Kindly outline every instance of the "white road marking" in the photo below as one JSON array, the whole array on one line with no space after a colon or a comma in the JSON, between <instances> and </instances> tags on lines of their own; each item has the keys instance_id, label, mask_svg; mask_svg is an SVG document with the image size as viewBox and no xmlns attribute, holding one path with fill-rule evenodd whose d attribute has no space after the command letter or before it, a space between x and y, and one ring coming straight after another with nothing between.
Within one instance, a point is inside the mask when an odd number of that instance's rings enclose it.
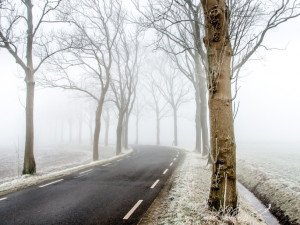
<instances>
[{"instance_id":1,"label":"white road marking","mask_svg":"<svg viewBox=\"0 0 300 225\"><path fill-rule=\"evenodd\" d=\"M156 186L159 181L159 178L158 181L157 179L151 187L152 190L155 186Z\"/></svg>"},{"instance_id":2,"label":"white road marking","mask_svg":"<svg viewBox=\"0 0 300 225\"><path fill-rule=\"evenodd\" d=\"M176 161L176 157L172 160L175 161Z\"/></svg>"},{"instance_id":3,"label":"white road marking","mask_svg":"<svg viewBox=\"0 0 300 225\"><path fill-rule=\"evenodd\" d=\"M86 175L88 175L88 173L84 173L86 174L77 175L79 176L73 177L76 179L82 177Z\"/></svg>"},{"instance_id":4,"label":"white road marking","mask_svg":"<svg viewBox=\"0 0 300 225\"><path fill-rule=\"evenodd\" d=\"M119 160L116 161L118 162L122 160L123 159L119 159Z\"/></svg>"},{"instance_id":5,"label":"white road marking","mask_svg":"<svg viewBox=\"0 0 300 225\"><path fill-rule=\"evenodd\" d=\"M61 180L58 180L48 183L44 185L38 186L41 188L49 185L63 181L63 179L59 179Z\"/></svg>"},{"instance_id":6,"label":"white road marking","mask_svg":"<svg viewBox=\"0 0 300 225\"><path fill-rule=\"evenodd\" d=\"M173 162L169 164L171 165L170 166L174 165L173 164Z\"/></svg>"},{"instance_id":7,"label":"white road marking","mask_svg":"<svg viewBox=\"0 0 300 225\"><path fill-rule=\"evenodd\" d=\"M163 173L164 174L166 174L168 170L167 168Z\"/></svg>"},{"instance_id":8,"label":"white road marking","mask_svg":"<svg viewBox=\"0 0 300 225\"><path fill-rule=\"evenodd\" d=\"M6 198L1 198L0 201L6 200L8 198L4 197Z\"/></svg>"},{"instance_id":9,"label":"white road marking","mask_svg":"<svg viewBox=\"0 0 300 225\"><path fill-rule=\"evenodd\" d=\"M123 219L125 220L129 219L129 218L139 206L143 201L144 200L139 200L128 213L127 213Z\"/></svg>"},{"instance_id":10,"label":"white road marking","mask_svg":"<svg viewBox=\"0 0 300 225\"><path fill-rule=\"evenodd\" d=\"M94 169L92 169L78 173L81 174L88 173L89 172L93 170Z\"/></svg>"},{"instance_id":11,"label":"white road marking","mask_svg":"<svg viewBox=\"0 0 300 225\"><path fill-rule=\"evenodd\" d=\"M103 166L111 165L110 164L112 163L108 163L104 165Z\"/></svg>"}]
</instances>

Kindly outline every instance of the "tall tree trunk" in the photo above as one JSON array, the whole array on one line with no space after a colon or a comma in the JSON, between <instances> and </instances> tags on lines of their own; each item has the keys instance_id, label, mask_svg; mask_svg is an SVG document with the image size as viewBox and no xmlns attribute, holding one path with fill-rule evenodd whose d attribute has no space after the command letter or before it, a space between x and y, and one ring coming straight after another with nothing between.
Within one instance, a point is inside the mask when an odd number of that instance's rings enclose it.
<instances>
[{"instance_id":1,"label":"tall tree trunk","mask_svg":"<svg viewBox=\"0 0 300 225\"><path fill-rule=\"evenodd\" d=\"M27 94L26 101L26 133L25 148L24 161L23 170L23 174L34 174L36 171L36 166L34 156L34 115L33 117L34 111L34 94L35 84L33 76L30 71L28 71L26 77Z\"/></svg>"},{"instance_id":2,"label":"tall tree trunk","mask_svg":"<svg viewBox=\"0 0 300 225\"><path fill-rule=\"evenodd\" d=\"M196 140L195 151L200 153L201 151L202 144L201 133L202 130L201 125L201 118L200 114L201 110L200 99L198 91L195 91L195 95L196 109L195 120L196 136Z\"/></svg>"},{"instance_id":3,"label":"tall tree trunk","mask_svg":"<svg viewBox=\"0 0 300 225\"><path fill-rule=\"evenodd\" d=\"M178 144L178 136L177 132L178 134L177 129L177 111L176 107L173 107L174 124L174 145L177 146Z\"/></svg>"},{"instance_id":4,"label":"tall tree trunk","mask_svg":"<svg viewBox=\"0 0 300 225\"><path fill-rule=\"evenodd\" d=\"M105 146L108 146L108 141L109 131L110 121L110 117L109 113L107 113L105 121L106 125L105 123Z\"/></svg>"},{"instance_id":5,"label":"tall tree trunk","mask_svg":"<svg viewBox=\"0 0 300 225\"><path fill-rule=\"evenodd\" d=\"M98 105L96 110L95 119L95 126L94 133L93 150L93 160L95 161L99 159L99 149L98 151L99 145L100 132L101 126L101 117L103 102L100 102L99 100Z\"/></svg>"},{"instance_id":6,"label":"tall tree trunk","mask_svg":"<svg viewBox=\"0 0 300 225\"><path fill-rule=\"evenodd\" d=\"M139 142L139 119L137 114L136 121L136 139L135 144L138 144Z\"/></svg>"},{"instance_id":7,"label":"tall tree trunk","mask_svg":"<svg viewBox=\"0 0 300 225\"><path fill-rule=\"evenodd\" d=\"M128 130L129 118L130 114L127 112L125 116L124 127L123 126L124 132L124 148L127 149L128 149Z\"/></svg>"},{"instance_id":8,"label":"tall tree trunk","mask_svg":"<svg viewBox=\"0 0 300 225\"><path fill-rule=\"evenodd\" d=\"M27 9L27 39L26 53L27 65L27 70L25 71L26 75L25 80L27 89L26 106L26 131L25 150L24 157L23 174L34 174L36 171L36 166L34 156L34 116L33 118L34 110L34 95L35 83L34 78L33 61L32 57L33 41L33 23L32 10L33 4L32 6L31 0L25 0L25 4Z\"/></svg>"},{"instance_id":9,"label":"tall tree trunk","mask_svg":"<svg viewBox=\"0 0 300 225\"><path fill-rule=\"evenodd\" d=\"M201 125L202 145L202 155L205 156L209 154L210 145L209 142L209 137L208 118L208 108L207 91L207 87L206 80L205 78L201 76L200 81L201 86L200 87L200 101L201 103L200 108L201 112L200 113Z\"/></svg>"},{"instance_id":10,"label":"tall tree trunk","mask_svg":"<svg viewBox=\"0 0 300 225\"><path fill-rule=\"evenodd\" d=\"M159 145L160 145L160 118L158 110L156 112L156 144Z\"/></svg>"},{"instance_id":11,"label":"tall tree trunk","mask_svg":"<svg viewBox=\"0 0 300 225\"><path fill-rule=\"evenodd\" d=\"M117 129L116 133L117 137L116 153L116 155L119 155L121 153L122 147L122 137L123 121L123 115L120 115L121 113L119 115Z\"/></svg>"},{"instance_id":12,"label":"tall tree trunk","mask_svg":"<svg viewBox=\"0 0 300 225\"><path fill-rule=\"evenodd\" d=\"M231 85L231 71L230 66L232 51L228 35L228 26L229 22L227 5L224 0L201 0L202 5L205 17L206 36L203 40L207 50L208 60L209 104L211 142L213 165L210 193L208 203L212 209L225 212L235 212L237 205L236 178L236 147L234 135L232 108Z\"/></svg>"}]
</instances>

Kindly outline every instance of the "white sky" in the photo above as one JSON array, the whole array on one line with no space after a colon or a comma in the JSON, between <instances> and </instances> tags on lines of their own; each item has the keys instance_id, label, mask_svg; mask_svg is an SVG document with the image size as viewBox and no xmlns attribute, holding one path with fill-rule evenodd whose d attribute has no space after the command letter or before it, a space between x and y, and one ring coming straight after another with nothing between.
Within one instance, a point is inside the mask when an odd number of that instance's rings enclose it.
<instances>
[{"instance_id":1,"label":"white sky","mask_svg":"<svg viewBox=\"0 0 300 225\"><path fill-rule=\"evenodd\" d=\"M237 142L294 142L300 143L300 90L299 86L300 80L300 29L300 18L284 24L267 35L265 46L287 49L283 51L260 51L263 60L249 62L243 72L239 83L241 87L237 99L240 103L240 108L235 123L235 133ZM23 77L23 71L17 66L12 58L6 51L2 49L0 55L0 149L4 146L14 148L19 137L21 144L24 138L24 110L19 101L25 103L24 80L16 77ZM62 109L70 105L74 105L75 99L71 100L66 93L42 90L36 92L35 106L36 136L35 140L38 144L41 139L45 140L49 135L50 125L55 123L55 119ZM191 104L183 105L179 122L179 143L190 148L194 147L194 108ZM155 143L155 121L153 116L147 115L141 120L140 139L146 143ZM172 144L172 117L162 120L162 144ZM129 138L133 141L135 136L134 123L134 116L132 116L132 132ZM111 127L110 132L111 138L115 133L115 127ZM86 140L89 135L86 126L85 131Z\"/></svg>"}]
</instances>

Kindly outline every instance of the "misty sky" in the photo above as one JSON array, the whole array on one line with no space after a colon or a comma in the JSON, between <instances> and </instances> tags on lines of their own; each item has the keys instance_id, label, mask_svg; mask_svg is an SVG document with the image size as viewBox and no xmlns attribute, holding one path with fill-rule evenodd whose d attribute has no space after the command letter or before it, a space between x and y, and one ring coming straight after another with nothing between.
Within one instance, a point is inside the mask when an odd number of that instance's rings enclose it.
<instances>
[{"instance_id":1,"label":"misty sky","mask_svg":"<svg viewBox=\"0 0 300 225\"><path fill-rule=\"evenodd\" d=\"M235 133L237 142L287 142L300 143L300 119L299 115L300 107L300 71L299 67L300 51L300 29L299 31L300 17L280 26L268 34L264 43L267 47L285 48L285 50L278 50L266 51L262 49L256 54L257 59L247 63L242 72L239 82L240 89L236 102L240 101L239 112L235 121ZM15 148L18 138L23 149L25 123L24 119L25 111L23 107L25 100L23 73L5 49L0 49L0 66L1 70L0 83L0 150L7 147ZM55 126L63 120L57 118L64 116L66 125L68 116L70 112L76 121L76 113L84 98L79 100L69 93L56 90L40 90L35 93L35 122L36 128L35 143L50 143L50 139L55 136ZM191 148L194 146L194 102L192 101L180 108L179 129L179 145ZM155 144L155 127L154 114L144 113L140 126L140 141L148 144ZM172 125L172 116L162 119L162 144L170 145L172 141L173 130ZM136 118L132 115L130 129L130 142L134 141L135 135L134 122ZM110 140L113 145L116 120L110 129ZM84 139L89 140L88 126L84 127ZM74 140L76 137L76 122L74 122Z\"/></svg>"}]
</instances>

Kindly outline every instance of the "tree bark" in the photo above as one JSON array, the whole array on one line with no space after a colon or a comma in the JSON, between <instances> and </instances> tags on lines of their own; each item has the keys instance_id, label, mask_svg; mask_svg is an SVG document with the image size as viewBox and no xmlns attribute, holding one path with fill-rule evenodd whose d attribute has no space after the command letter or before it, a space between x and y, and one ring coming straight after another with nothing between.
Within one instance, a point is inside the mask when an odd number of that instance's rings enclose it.
<instances>
[{"instance_id":1,"label":"tree bark","mask_svg":"<svg viewBox=\"0 0 300 225\"><path fill-rule=\"evenodd\" d=\"M174 146L177 146L178 144L178 136L177 132L178 134L177 129L177 111L176 107L173 107L174 124Z\"/></svg>"},{"instance_id":2,"label":"tree bark","mask_svg":"<svg viewBox=\"0 0 300 225\"><path fill-rule=\"evenodd\" d=\"M125 116L124 127L123 126L124 132L124 148L127 149L128 149L128 132L129 116L130 114L127 112Z\"/></svg>"},{"instance_id":3,"label":"tree bark","mask_svg":"<svg viewBox=\"0 0 300 225\"><path fill-rule=\"evenodd\" d=\"M234 133L232 109L231 84L231 71L230 66L232 51L228 35L228 24L229 26L228 10L224 0L201 0L202 5L205 17L206 36L203 40L207 50L208 62L209 101L210 126L212 155L213 165L210 193L208 203L210 208L218 211L236 213L237 203L236 180L236 149Z\"/></svg>"},{"instance_id":4,"label":"tree bark","mask_svg":"<svg viewBox=\"0 0 300 225\"><path fill-rule=\"evenodd\" d=\"M34 111L34 94L35 84L33 76L30 71L28 71L26 77L27 94L26 103L26 135L25 148L24 161L23 170L22 174L34 174L36 171L36 165L34 155L34 115L33 117Z\"/></svg>"},{"instance_id":5,"label":"tree bark","mask_svg":"<svg viewBox=\"0 0 300 225\"><path fill-rule=\"evenodd\" d=\"M116 155L119 155L121 153L122 147L122 137L123 121L123 115L119 115L117 129L116 133L117 137L116 153Z\"/></svg>"},{"instance_id":6,"label":"tree bark","mask_svg":"<svg viewBox=\"0 0 300 225\"><path fill-rule=\"evenodd\" d=\"M93 160L95 161L99 159L99 150L98 152L99 144L100 133L101 125L101 116L103 104L103 101L99 101L98 104L96 111L95 118L95 126L94 133L93 150Z\"/></svg>"},{"instance_id":7,"label":"tree bark","mask_svg":"<svg viewBox=\"0 0 300 225\"><path fill-rule=\"evenodd\" d=\"M27 35L26 57L27 61L27 68L25 72L26 74L25 80L27 88L26 107L26 131L25 152L24 157L23 174L34 174L36 171L36 166L34 156L34 121L33 117L34 111L34 97L35 83L34 79L33 60L32 56L33 42L33 23L32 10L33 4L32 6L31 0L26 0L25 3L27 10L27 28L28 26Z\"/></svg>"}]
</instances>

